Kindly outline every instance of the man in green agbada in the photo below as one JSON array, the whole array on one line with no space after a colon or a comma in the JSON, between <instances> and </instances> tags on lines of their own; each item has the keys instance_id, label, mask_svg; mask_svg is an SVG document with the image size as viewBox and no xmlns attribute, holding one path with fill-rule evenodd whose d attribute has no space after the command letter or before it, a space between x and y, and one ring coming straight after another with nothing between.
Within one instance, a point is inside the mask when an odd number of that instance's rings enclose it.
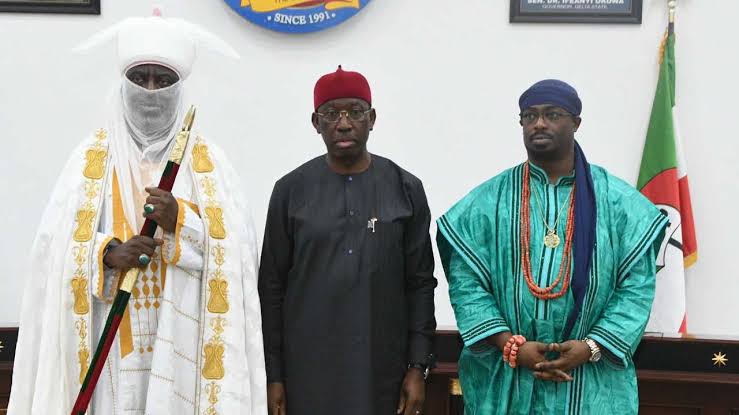
<instances>
[{"instance_id":1,"label":"man in green agbada","mask_svg":"<svg viewBox=\"0 0 739 415\"><path fill-rule=\"evenodd\" d=\"M636 414L638 410L637 381L632 356L642 336L651 309L655 285L655 255L667 222L666 217L634 188L598 166L588 164L573 135L580 125L581 101L572 86L554 79L536 83L519 98L520 118L528 160L497 175L470 192L438 220L438 246L449 284L450 296L464 345L458 366L467 415L514 414ZM518 349L515 369L502 360L503 350L512 335L522 335L528 340Z\"/></svg>"}]
</instances>

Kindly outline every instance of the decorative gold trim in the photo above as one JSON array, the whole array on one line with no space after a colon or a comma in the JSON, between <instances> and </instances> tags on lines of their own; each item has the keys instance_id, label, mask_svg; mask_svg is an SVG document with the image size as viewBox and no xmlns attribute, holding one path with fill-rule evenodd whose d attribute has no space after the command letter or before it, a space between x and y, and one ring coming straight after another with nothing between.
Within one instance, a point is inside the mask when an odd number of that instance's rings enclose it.
<instances>
[{"instance_id":1,"label":"decorative gold trim","mask_svg":"<svg viewBox=\"0 0 739 415\"><path fill-rule=\"evenodd\" d=\"M224 358L225 346L221 336L224 331L223 327L226 323L225 319L221 317L216 317L211 320L211 327L213 328L214 334L204 347L204 356L205 362L202 370L202 374L205 379L212 380L221 380L225 375L225 370L223 362Z\"/></svg>"},{"instance_id":2,"label":"decorative gold trim","mask_svg":"<svg viewBox=\"0 0 739 415\"><path fill-rule=\"evenodd\" d=\"M108 235L102 242L99 248L97 257L98 261L98 285L96 294L98 298L103 299L105 298L104 291L104 273L105 275L104 266L104 253L108 244L114 237Z\"/></svg>"},{"instance_id":3,"label":"decorative gold trim","mask_svg":"<svg viewBox=\"0 0 739 415\"><path fill-rule=\"evenodd\" d=\"M107 132L103 129L98 129L95 134L96 138L96 142L86 151L85 155L86 163L82 174L87 178L97 180L103 178L105 171L105 165L107 157L107 148L103 145L104 141L107 137Z\"/></svg>"},{"instance_id":4,"label":"decorative gold trim","mask_svg":"<svg viewBox=\"0 0 739 415\"><path fill-rule=\"evenodd\" d=\"M205 410L205 415L219 415L215 407L219 400L218 395L221 391L221 387L215 382L210 382L212 383L207 384L205 390L208 397L208 401L211 405Z\"/></svg>"},{"instance_id":5,"label":"decorative gold trim","mask_svg":"<svg viewBox=\"0 0 739 415\"><path fill-rule=\"evenodd\" d=\"M228 282L225 278L225 274L221 268L225 261L225 249L222 245L218 244L210 250L212 254L217 267L211 274L211 279L207 282L210 289L210 295L208 303L208 311L212 313L223 314L227 313L229 309L228 296Z\"/></svg>"},{"instance_id":6,"label":"decorative gold trim","mask_svg":"<svg viewBox=\"0 0 739 415\"><path fill-rule=\"evenodd\" d=\"M184 200L177 197L178 211L175 230L174 235L174 252L168 262L168 258L164 255L162 255L162 259L170 264L175 265L177 264L181 256L181 240L180 242L182 226L183 226L185 222L185 215L186 205ZM167 250L168 254L170 252ZM168 249L171 247L167 247Z\"/></svg>"},{"instance_id":7,"label":"decorative gold trim","mask_svg":"<svg viewBox=\"0 0 739 415\"><path fill-rule=\"evenodd\" d=\"M202 178L201 183L203 191L208 198L206 205L205 212L207 219L209 234L213 239L225 239L227 233L225 228L225 224L223 210L218 202L215 198L216 192L216 188L215 181L210 177L206 176Z\"/></svg>"},{"instance_id":8,"label":"decorative gold trim","mask_svg":"<svg viewBox=\"0 0 739 415\"><path fill-rule=\"evenodd\" d=\"M73 236L74 241L79 242L86 242L92 239L93 233L93 223L96 216L96 212L92 203L88 202L83 205L83 207L77 211L76 218L77 226Z\"/></svg>"},{"instance_id":9,"label":"decorative gold trim","mask_svg":"<svg viewBox=\"0 0 739 415\"><path fill-rule=\"evenodd\" d=\"M449 394L453 396L462 396L463 394L461 386L461 384L458 378L450 378L449 381Z\"/></svg>"},{"instance_id":10,"label":"decorative gold trim","mask_svg":"<svg viewBox=\"0 0 739 415\"><path fill-rule=\"evenodd\" d=\"M76 315L86 315L89 311L89 303L87 298L88 282L84 274L75 274L75 277L73 278L71 283L74 297L74 303L73 309Z\"/></svg>"},{"instance_id":11,"label":"decorative gold trim","mask_svg":"<svg viewBox=\"0 0 739 415\"><path fill-rule=\"evenodd\" d=\"M193 148L192 152L193 164L193 168L195 172L200 173L208 173L214 171L214 166L210 157L208 147L202 141L202 139L199 135L196 139L196 143Z\"/></svg>"},{"instance_id":12,"label":"decorative gold trim","mask_svg":"<svg viewBox=\"0 0 739 415\"><path fill-rule=\"evenodd\" d=\"M208 298L204 307L201 327L203 327L203 342L200 360L200 369L205 389L198 389L198 403L207 398L205 414L212 415L218 414L217 405L222 386L216 381L224 379L226 370L224 365L226 348L222 335L227 324L225 317L229 311L228 290L229 283L223 267L226 259L226 249L219 241L213 246L213 240L224 240L228 234L224 217L224 212L216 196L216 183L213 177L198 174L200 198L201 217L207 223L208 235L205 241L204 252L208 253L207 262L202 274L205 278L204 287L208 293ZM202 139L198 137L192 153L193 157L192 168L195 173L207 173L216 169ZM207 320L213 331L212 336L206 341Z\"/></svg>"},{"instance_id":13,"label":"decorative gold trim","mask_svg":"<svg viewBox=\"0 0 739 415\"><path fill-rule=\"evenodd\" d=\"M199 208L197 204L186 200L183 200L184 203L199 217L200 217L200 212Z\"/></svg>"},{"instance_id":14,"label":"decorative gold trim","mask_svg":"<svg viewBox=\"0 0 739 415\"><path fill-rule=\"evenodd\" d=\"M214 275L213 279L208 282L209 287L211 291L211 296L208 303L208 308L209 312L223 314L227 312L229 308L228 302L226 300L228 288L228 282L222 278L222 272L219 270L217 271L220 275Z\"/></svg>"},{"instance_id":15,"label":"decorative gold trim","mask_svg":"<svg viewBox=\"0 0 739 415\"><path fill-rule=\"evenodd\" d=\"M223 215L223 209L215 201L211 201L205 209L208 220L209 230L209 234L212 238L221 240L226 238L226 234L225 225Z\"/></svg>"},{"instance_id":16,"label":"decorative gold trim","mask_svg":"<svg viewBox=\"0 0 739 415\"><path fill-rule=\"evenodd\" d=\"M90 309L88 297L88 281L87 276L83 267L86 262L87 247L81 244L73 248L74 260L77 268L71 281L71 285L74 301L73 311L78 315L84 315L88 313Z\"/></svg>"},{"instance_id":17,"label":"decorative gold trim","mask_svg":"<svg viewBox=\"0 0 739 415\"><path fill-rule=\"evenodd\" d=\"M201 181L202 189L203 187L203 192L211 199L215 197L216 190L215 185L215 181L211 178L209 176L205 176Z\"/></svg>"},{"instance_id":18,"label":"decorative gold trim","mask_svg":"<svg viewBox=\"0 0 739 415\"><path fill-rule=\"evenodd\" d=\"M77 321L76 326L79 336L80 340L78 352L78 359L80 367L80 372L79 379L81 385L83 383L89 367L90 352L87 346L87 323L84 316Z\"/></svg>"},{"instance_id":19,"label":"decorative gold trim","mask_svg":"<svg viewBox=\"0 0 739 415\"><path fill-rule=\"evenodd\" d=\"M89 267L88 261L93 259L87 255L94 249L93 239L95 235L94 227L100 205L98 199L101 187L100 180L105 176L108 153L106 140L107 132L103 129L98 129L95 134L95 141L85 152L85 164L82 173L86 179L83 185L85 200L78 209L75 217L77 224L71 239L80 244L71 248L75 267L70 283L73 299L72 312L80 317L74 317L76 331L79 341L77 356L79 364L79 382L83 383L89 367L91 355L88 334L91 296L90 283L88 272L96 272Z\"/></svg>"},{"instance_id":20,"label":"decorative gold trim","mask_svg":"<svg viewBox=\"0 0 739 415\"><path fill-rule=\"evenodd\" d=\"M86 165L83 174L86 177L90 179L100 179L103 177L105 170L105 161L107 157L107 151L101 150L88 149L86 152Z\"/></svg>"}]
</instances>

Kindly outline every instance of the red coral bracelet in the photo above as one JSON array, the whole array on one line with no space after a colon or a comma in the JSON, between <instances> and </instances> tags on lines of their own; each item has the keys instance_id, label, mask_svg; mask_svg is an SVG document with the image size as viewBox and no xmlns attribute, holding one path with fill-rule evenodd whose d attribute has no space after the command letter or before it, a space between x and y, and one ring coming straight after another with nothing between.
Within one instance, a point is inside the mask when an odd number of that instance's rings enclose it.
<instances>
[{"instance_id":1,"label":"red coral bracelet","mask_svg":"<svg viewBox=\"0 0 739 415\"><path fill-rule=\"evenodd\" d=\"M509 338L504 347L503 352L503 361L508 363L512 368L515 368L517 364L517 357L519 348L523 345L526 341L525 337L521 335L514 335Z\"/></svg>"}]
</instances>

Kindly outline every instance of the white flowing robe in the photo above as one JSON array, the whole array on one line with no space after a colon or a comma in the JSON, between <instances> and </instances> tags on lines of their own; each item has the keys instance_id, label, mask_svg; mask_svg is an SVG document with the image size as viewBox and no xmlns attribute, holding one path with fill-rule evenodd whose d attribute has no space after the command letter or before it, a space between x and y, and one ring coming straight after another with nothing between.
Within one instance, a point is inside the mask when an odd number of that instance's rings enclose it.
<instances>
[{"instance_id":1,"label":"white flowing robe","mask_svg":"<svg viewBox=\"0 0 739 415\"><path fill-rule=\"evenodd\" d=\"M193 133L172 193L178 198L179 210L176 232L164 234L165 244L140 276L91 403L92 414L266 414L266 391L259 302L256 285L257 249L255 234L236 174L220 150ZM104 268L101 255L109 239L122 233L121 215L115 215L112 156L106 132L101 130L74 151L59 179L46 210L31 253L31 270L24 295L9 414L69 414L104 326L117 283L118 273ZM133 236L128 228L122 240ZM153 172L154 180L162 172Z\"/></svg>"}]
</instances>

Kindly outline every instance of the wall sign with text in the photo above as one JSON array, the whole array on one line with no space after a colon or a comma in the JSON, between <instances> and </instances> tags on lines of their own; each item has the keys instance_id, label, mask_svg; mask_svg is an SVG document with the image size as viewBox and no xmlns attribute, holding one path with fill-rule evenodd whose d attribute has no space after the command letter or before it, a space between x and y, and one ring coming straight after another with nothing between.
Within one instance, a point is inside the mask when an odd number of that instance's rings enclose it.
<instances>
[{"instance_id":1,"label":"wall sign with text","mask_svg":"<svg viewBox=\"0 0 739 415\"><path fill-rule=\"evenodd\" d=\"M370 0L225 0L228 5L247 20L264 27L277 31L291 33L304 33L322 30L339 24L355 15L368 4Z\"/></svg>"},{"instance_id":2,"label":"wall sign with text","mask_svg":"<svg viewBox=\"0 0 739 415\"><path fill-rule=\"evenodd\" d=\"M642 0L510 0L510 23L623 23L640 24L642 19Z\"/></svg>"}]
</instances>

